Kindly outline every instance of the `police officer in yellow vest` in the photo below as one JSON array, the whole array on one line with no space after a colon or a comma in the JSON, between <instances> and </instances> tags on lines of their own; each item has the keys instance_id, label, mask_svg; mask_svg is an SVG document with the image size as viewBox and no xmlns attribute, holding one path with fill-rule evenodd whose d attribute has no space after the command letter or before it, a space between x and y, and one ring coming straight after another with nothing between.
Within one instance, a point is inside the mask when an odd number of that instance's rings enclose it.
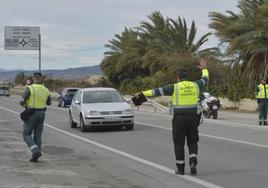
<instances>
[{"instance_id":1,"label":"police officer in yellow vest","mask_svg":"<svg viewBox=\"0 0 268 188\"><path fill-rule=\"evenodd\" d=\"M255 88L255 96L256 96L259 107L259 125L268 125L267 122L267 117L268 99L268 86L265 79L263 79L259 85Z\"/></svg>"},{"instance_id":2,"label":"police officer in yellow vest","mask_svg":"<svg viewBox=\"0 0 268 188\"><path fill-rule=\"evenodd\" d=\"M185 138L187 139L187 143L189 150L189 157L190 171L194 176L197 172L196 166L197 164L198 143L199 139L198 132L199 119L198 104L198 100L199 94L207 83L209 74L207 68L207 64L205 59L200 59L200 69L202 69L202 77L200 80L193 82L187 80L187 75L185 70L177 70L177 76L178 82L174 84L168 85L161 88L157 88L145 91L139 94L136 94L133 102L139 104L139 100L137 103L137 99L147 97L151 97L163 95L172 96L173 113L172 126L172 130L177 169L175 173L180 175L184 175L185 163L185 156L184 152Z\"/></svg>"},{"instance_id":3,"label":"police officer in yellow vest","mask_svg":"<svg viewBox=\"0 0 268 188\"><path fill-rule=\"evenodd\" d=\"M26 143L31 150L32 154L32 159L31 157L30 162L37 162L38 158L41 157L42 131L43 133L44 121L45 117L46 105L50 105L51 103L51 99L49 91L46 87L42 85L42 80L43 80L41 72L37 72L33 74L33 84L27 86L23 94L21 99L20 104L26 108L30 109L34 109L34 113L30 116L26 122L24 122L23 131L23 138Z\"/></svg>"}]
</instances>

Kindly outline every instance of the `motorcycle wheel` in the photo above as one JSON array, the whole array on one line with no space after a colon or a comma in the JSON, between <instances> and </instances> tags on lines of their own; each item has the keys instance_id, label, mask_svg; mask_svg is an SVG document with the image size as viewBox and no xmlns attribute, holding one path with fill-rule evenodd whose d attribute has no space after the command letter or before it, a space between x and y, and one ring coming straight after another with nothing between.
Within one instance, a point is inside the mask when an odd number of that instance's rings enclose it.
<instances>
[{"instance_id":1,"label":"motorcycle wheel","mask_svg":"<svg viewBox=\"0 0 268 188\"><path fill-rule=\"evenodd\" d=\"M218 111L216 110L214 111L213 111L212 115L213 119L218 119Z\"/></svg>"},{"instance_id":2,"label":"motorcycle wheel","mask_svg":"<svg viewBox=\"0 0 268 188\"><path fill-rule=\"evenodd\" d=\"M210 115L205 111L203 111L203 114L205 118L210 118Z\"/></svg>"}]
</instances>

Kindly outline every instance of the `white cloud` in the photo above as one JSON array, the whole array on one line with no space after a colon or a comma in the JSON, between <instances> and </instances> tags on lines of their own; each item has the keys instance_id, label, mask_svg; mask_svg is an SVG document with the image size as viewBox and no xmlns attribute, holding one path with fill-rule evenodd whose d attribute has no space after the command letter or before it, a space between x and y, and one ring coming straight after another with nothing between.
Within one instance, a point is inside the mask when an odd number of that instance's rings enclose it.
<instances>
[{"instance_id":1,"label":"white cloud","mask_svg":"<svg viewBox=\"0 0 268 188\"><path fill-rule=\"evenodd\" d=\"M223 12L226 10L235 9L237 0L178 0L170 0L166 1L162 0L115 0L74 0L76 1L56 0L37 1L35 0L9 0L2 3L0 7L0 23L2 24L0 30L0 68L15 69L19 67L27 69L36 69L36 62L38 62L38 53L35 51L3 51L3 44L4 26L11 25L18 25L39 26L41 30L42 40L42 58L43 68L48 69L55 68L55 69L71 67L87 66L99 64L103 58L104 46L116 33L121 33L125 27L134 27L139 25L141 21L148 21L147 16L157 9L165 16L175 18L178 16L184 17L187 21L188 25L194 20L198 29L197 38L209 31L207 24L209 23L208 12L213 11L219 11ZM216 38L212 38L206 45L213 45L217 43Z\"/></svg>"}]
</instances>

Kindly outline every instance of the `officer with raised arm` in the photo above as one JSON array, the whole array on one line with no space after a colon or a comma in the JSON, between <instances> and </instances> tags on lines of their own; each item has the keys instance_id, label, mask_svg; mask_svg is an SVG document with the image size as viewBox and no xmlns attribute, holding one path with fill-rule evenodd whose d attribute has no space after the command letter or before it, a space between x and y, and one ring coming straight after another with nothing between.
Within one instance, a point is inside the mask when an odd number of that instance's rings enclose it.
<instances>
[{"instance_id":1,"label":"officer with raised arm","mask_svg":"<svg viewBox=\"0 0 268 188\"><path fill-rule=\"evenodd\" d=\"M185 151L184 153L185 137L187 140L187 145L189 149L189 157L190 171L194 176L197 172L197 165L198 143L199 139L198 132L199 119L198 104L198 100L199 94L203 89L207 83L209 74L208 72L206 60L202 58L199 61L199 67L202 71L202 78L194 82L188 80L186 71L182 69L177 69L177 83L158 88L147 90L135 95L132 99L135 105L140 105L146 101L146 97L152 97L159 96L163 95L172 96L173 115L172 124L172 130L177 169L174 173L181 175L185 175Z\"/></svg>"}]
</instances>

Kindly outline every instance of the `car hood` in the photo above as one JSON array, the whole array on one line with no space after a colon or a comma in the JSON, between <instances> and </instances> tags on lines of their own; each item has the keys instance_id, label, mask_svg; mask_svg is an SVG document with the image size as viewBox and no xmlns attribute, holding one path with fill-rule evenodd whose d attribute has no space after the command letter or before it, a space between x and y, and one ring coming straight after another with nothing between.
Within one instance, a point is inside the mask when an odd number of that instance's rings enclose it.
<instances>
[{"instance_id":1,"label":"car hood","mask_svg":"<svg viewBox=\"0 0 268 188\"><path fill-rule=\"evenodd\" d=\"M126 109L130 109L131 108L129 104L125 102L111 102L107 103L93 103L83 104L83 109L86 110L103 111L121 111Z\"/></svg>"}]
</instances>

